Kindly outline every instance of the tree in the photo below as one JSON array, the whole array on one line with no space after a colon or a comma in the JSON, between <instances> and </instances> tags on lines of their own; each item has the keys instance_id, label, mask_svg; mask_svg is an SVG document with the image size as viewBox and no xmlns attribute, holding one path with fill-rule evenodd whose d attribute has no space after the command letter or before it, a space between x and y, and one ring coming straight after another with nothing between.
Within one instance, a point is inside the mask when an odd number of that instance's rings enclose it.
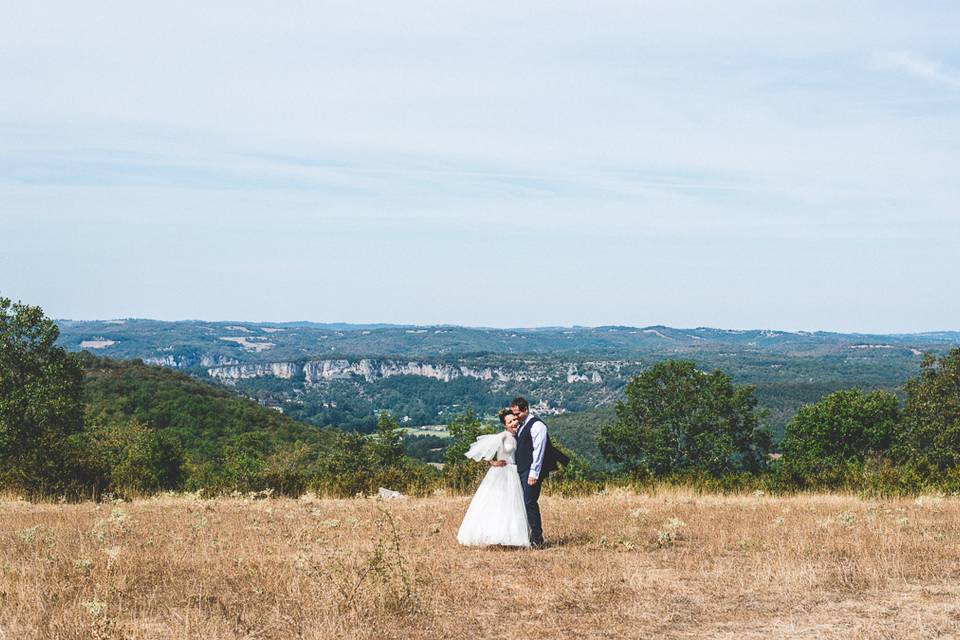
<instances>
[{"instance_id":1,"label":"tree","mask_svg":"<svg viewBox=\"0 0 960 640\"><path fill-rule=\"evenodd\" d=\"M920 375L904 384L907 397L903 413L902 425L894 447L894 457L898 462L908 464L925 474L938 474L960 465L960 348L955 348L939 359L927 354L922 362Z\"/></svg>"},{"instance_id":2,"label":"tree","mask_svg":"<svg viewBox=\"0 0 960 640\"><path fill-rule=\"evenodd\" d=\"M899 418L899 402L894 394L884 391L865 392L858 390L846 390L830 394L814 404L802 406L787 426L781 445L783 470L796 482L804 485L833 477L839 479L849 464L863 464L866 460L886 455L892 443Z\"/></svg>"},{"instance_id":3,"label":"tree","mask_svg":"<svg viewBox=\"0 0 960 640\"><path fill-rule=\"evenodd\" d=\"M458 465L468 461L465 454L469 448L480 435L496 433L497 429L490 427L485 427L481 421L471 409L451 419L447 426L452 441L444 453L446 465Z\"/></svg>"},{"instance_id":4,"label":"tree","mask_svg":"<svg viewBox=\"0 0 960 640\"><path fill-rule=\"evenodd\" d=\"M340 437L337 445L323 450L318 457L309 487L318 493L349 497L358 493L376 490L373 486L377 469L377 462L368 438L358 433L343 433Z\"/></svg>"},{"instance_id":5,"label":"tree","mask_svg":"<svg viewBox=\"0 0 960 640\"><path fill-rule=\"evenodd\" d=\"M42 309L0 298L0 483L19 488L30 494L59 491L65 486L63 458L66 437L82 430L82 370L75 357L56 345L59 331L55 323L44 315Z\"/></svg>"},{"instance_id":6,"label":"tree","mask_svg":"<svg viewBox=\"0 0 960 640\"><path fill-rule=\"evenodd\" d=\"M404 460L403 451L403 431L392 415L386 412L382 412L378 415L375 433L373 437L375 454L381 467L389 468L401 466Z\"/></svg>"},{"instance_id":7,"label":"tree","mask_svg":"<svg viewBox=\"0 0 960 640\"><path fill-rule=\"evenodd\" d=\"M89 426L69 438L70 453L66 462L71 470L67 475L75 481L73 494L87 494L95 497L106 491L127 495L139 495L179 488L181 482L184 454L178 438L167 430L158 431L135 421L118 421L103 425Z\"/></svg>"},{"instance_id":8,"label":"tree","mask_svg":"<svg viewBox=\"0 0 960 640\"><path fill-rule=\"evenodd\" d=\"M624 465L625 469L635 474L652 473L658 476L688 472L703 472L715 475L740 471L758 471L765 466L771 440L769 432L762 423L765 417L759 409L753 386L735 386L727 375L720 371L705 373L698 370L692 361L668 360L659 363L632 379L625 388L626 399L616 405L616 421L601 428L598 443L602 453L609 461Z\"/></svg>"},{"instance_id":9,"label":"tree","mask_svg":"<svg viewBox=\"0 0 960 640\"><path fill-rule=\"evenodd\" d=\"M409 458L418 460L429 463L439 463L443 461L446 448L450 442L450 438L433 435L416 436L406 435L403 442L404 446L404 454Z\"/></svg>"},{"instance_id":10,"label":"tree","mask_svg":"<svg viewBox=\"0 0 960 640\"><path fill-rule=\"evenodd\" d=\"M497 432L494 427L485 426L472 410L468 410L462 414L454 417L448 424L448 430L453 440L445 452L445 466L443 471L447 486L458 492L467 491L475 487L481 476L487 469L486 465L480 465L471 461L464 455L477 438L481 435Z\"/></svg>"},{"instance_id":11,"label":"tree","mask_svg":"<svg viewBox=\"0 0 960 640\"><path fill-rule=\"evenodd\" d=\"M224 444L224 462L222 470L225 484L239 491L259 491L263 489L265 484L263 473L267 456L271 453L272 443L268 434L257 431L251 431L233 436Z\"/></svg>"}]
</instances>

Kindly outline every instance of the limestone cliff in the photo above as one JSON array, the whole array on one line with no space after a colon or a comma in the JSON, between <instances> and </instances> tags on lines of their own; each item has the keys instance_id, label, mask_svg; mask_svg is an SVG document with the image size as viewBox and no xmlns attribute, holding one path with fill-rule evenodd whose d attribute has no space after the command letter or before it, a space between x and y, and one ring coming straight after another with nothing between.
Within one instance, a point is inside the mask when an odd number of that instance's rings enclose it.
<instances>
[{"instance_id":1,"label":"limestone cliff","mask_svg":"<svg viewBox=\"0 0 960 640\"><path fill-rule=\"evenodd\" d=\"M355 376L371 382L394 376L417 376L448 382L460 378L472 378L485 381L506 382L535 382L565 379L568 383L579 382L598 385L603 384L603 376L596 370L579 373L576 365L545 366L539 363L530 367L519 366L512 370L501 367L391 360L365 359L354 360L338 359L311 360L303 363L287 362L237 364L207 367L207 375L225 383L235 383L241 380L263 377L290 379L302 376L306 384L312 385L337 380L348 380Z\"/></svg>"}]
</instances>

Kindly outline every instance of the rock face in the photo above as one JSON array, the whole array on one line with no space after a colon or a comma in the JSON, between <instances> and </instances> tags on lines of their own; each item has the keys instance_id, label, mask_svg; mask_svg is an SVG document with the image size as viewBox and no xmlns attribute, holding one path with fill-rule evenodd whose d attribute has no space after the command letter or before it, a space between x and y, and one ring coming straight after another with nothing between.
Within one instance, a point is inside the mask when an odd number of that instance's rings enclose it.
<instances>
[{"instance_id":1,"label":"rock face","mask_svg":"<svg viewBox=\"0 0 960 640\"><path fill-rule=\"evenodd\" d=\"M567 369L566 380L568 384L580 382L592 384L603 384L603 379L601 375L598 371L591 371L579 374L577 365L573 364L570 364Z\"/></svg>"},{"instance_id":2,"label":"rock face","mask_svg":"<svg viewBox=\"0 0 960 640\"><path fill-rule=\"evenodd\" d=\"M239 380L269 376L284 379L290 379L297 376L300 372L300 367L294 363L278 362L278 363L244 364L208 368L208 374L224 382L235 382Z\"/></svg>"},{"instance_id":3,"label":"rock face","mask_svg":"<svg viewBox=\"0 0 960 640\"><path fill-rule=\"evenodd\" d=\"M221 356L214 358L208 355L204 355L200 357L199 364L203 367L210 367L218 365L228 365L237 364L240 362L233 358Z\"/></svg>"},{"instance_id":4,"label":"rock face","mask_svg":"<svg viewBox=\"0 0 960 640\"><path fill-rule=\"evenodd\" d=\"M146 357L142 359L145 364L161 366L181 369L190 368L198 365L205 368L218 366L238 364L239 361L233 358L222 356L213 357L209 355L167 355L163 356Z\"/></svg>"},{"instance_id":5,"label":"rock face","mask_svg":"<svg viewBox=\"0 0 960 640\"><path fill-rule=\"evenodd\" d=\"M95 337L88 340L81 341L79 345L81 349L104 349L117 343L114 340L106 339L102 337Z\"/></svg>"},{"instance_id":6,"label":"rock face","mask_svg":"<svg viewBox=\"0 0 960 640\"><path fill-rule=\"evenodd\" d=\"M499 367L481 367L441 363L367 359L351 360L343 359L310 360L304 363L285 362L238 364L208 367L207 372L210 377L229 384L242 380L263 377L290 379L302 376L306 384L315 385L335 380L349 380L356 376L362 378L368 383L394 376L417 376L448 382L460 378L471 378L488 381L507 382L516 381L533 382L563 378L563 370L556 371L521 367L515 371L507 371ZM569 365L566 374L566 382L581 382L598 385L603 383L603 378L598 371L577 372L577 365Z\"/></svg>"}]
</instances>

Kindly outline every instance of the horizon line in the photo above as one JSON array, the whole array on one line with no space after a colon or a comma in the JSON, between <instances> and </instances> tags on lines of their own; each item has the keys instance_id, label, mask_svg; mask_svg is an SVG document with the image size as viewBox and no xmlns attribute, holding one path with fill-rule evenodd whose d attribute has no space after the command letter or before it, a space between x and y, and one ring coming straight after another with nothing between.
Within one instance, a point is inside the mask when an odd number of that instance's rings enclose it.
<instances>
[{"instance_id":1,"label":"horizon line","mask_svg":"<svg viewBox=\"0 0 960 640\"><path fill-rule=\"evenodd\" d=\"M507 331L589 330L622 328L643 330L652 329L667 329L681 331L707 330L742 333L767 331L793 335L814 334L855 335L868 336L917 336L943 334L960 334L960 329L939 329L920 331L899 331L877 332L827 330L821 329L809 330L803 329L793 330L764 327L742 328L728 328L703 325L692 327L673 326L665 324L639 325L617 324L583 325L579 324L565 325L501 326L470 325L449 323L428 323L424 324L410 323L336 321L294 320L271 321L226 319L218 320L208 320L196 318L186 318L170 320L142 317L116 317L118 318L100 319L55 318L53 322L95 323L139 321L176 324L183 323L223 324L230 323L254 325L302 325L354 327L358 329L456 328L461 329Z\"/></svg>"}]
</instances>

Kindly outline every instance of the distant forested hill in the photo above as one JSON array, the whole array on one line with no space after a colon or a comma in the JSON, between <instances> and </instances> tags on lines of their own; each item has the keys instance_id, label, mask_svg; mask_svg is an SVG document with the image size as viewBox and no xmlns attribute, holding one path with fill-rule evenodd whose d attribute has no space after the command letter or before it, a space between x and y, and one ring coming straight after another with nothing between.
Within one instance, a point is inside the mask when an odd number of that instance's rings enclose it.
<instances>
[{"instance_id":1,"label":"distant forested hill","mask_svg":"<svg viewBox=\"0 0 960 640\"><path fill-rule=\"evenodd\" d=\"M61 331L60 344L71 350L93 349L115 358L143 358L146 362L184 368L213 366L224 363L278 362L341 357L438 359L484 354L524 354L606 359L640 358L653 353L734 353L752 351L760 353L815 356L848 352L852 348L867 353L878 350L942 350L960 344L960 332L879 335L757 330L729 330L709 328L680 329L667 327L553 327L529 329L503 329L443 326L348 325L344 324L165 321L128 319L100 321L57 320Z\"/></svg>"},{"instance_id":2,"label":"distant forested hill","mask_svg":"<svg viewBox=\"0 0 960 640\"><path fill-rule=\"evenodd\" d=\"M802 403L814 402L829 392L850 388L899 390L901 384L917 373L924 352L941 353L960 343L958 331L909 335L876 335L754 330L678 329L660 326L639 328L622 326L525 329L496 329L441 326L420 327L373 325L126 320L96 321L60 321L60 344L72 350L85 350L119 359L138 358L223 385L295 419L317 425L371 432L378 412L389 411L406 427L442 423L469 408L489 415L518 393L527 396L542 415L586 411L614 404L629 379L661 359L693 359L702 370L722 369L738 384L753 384L777 437Z\"/></svg>"},{"instance_id":3,"label":"distant forested hill","mask_svg":"<svg viewBox=\"0 0 960 640\"><path fill-rule=\"evenodd\" d=\"M297 441L319 445L333 444L337 433L301 423L230 391L195 379L185 374L136 361L120 361L81 354L85 373L84 380L85 423L92 425L124 422L132 420L158 430L167 430L176 435L192 458L218 458L227 443L238 436L249 434L262 438L270 448Z\"/></svg>"}]
</instances>

